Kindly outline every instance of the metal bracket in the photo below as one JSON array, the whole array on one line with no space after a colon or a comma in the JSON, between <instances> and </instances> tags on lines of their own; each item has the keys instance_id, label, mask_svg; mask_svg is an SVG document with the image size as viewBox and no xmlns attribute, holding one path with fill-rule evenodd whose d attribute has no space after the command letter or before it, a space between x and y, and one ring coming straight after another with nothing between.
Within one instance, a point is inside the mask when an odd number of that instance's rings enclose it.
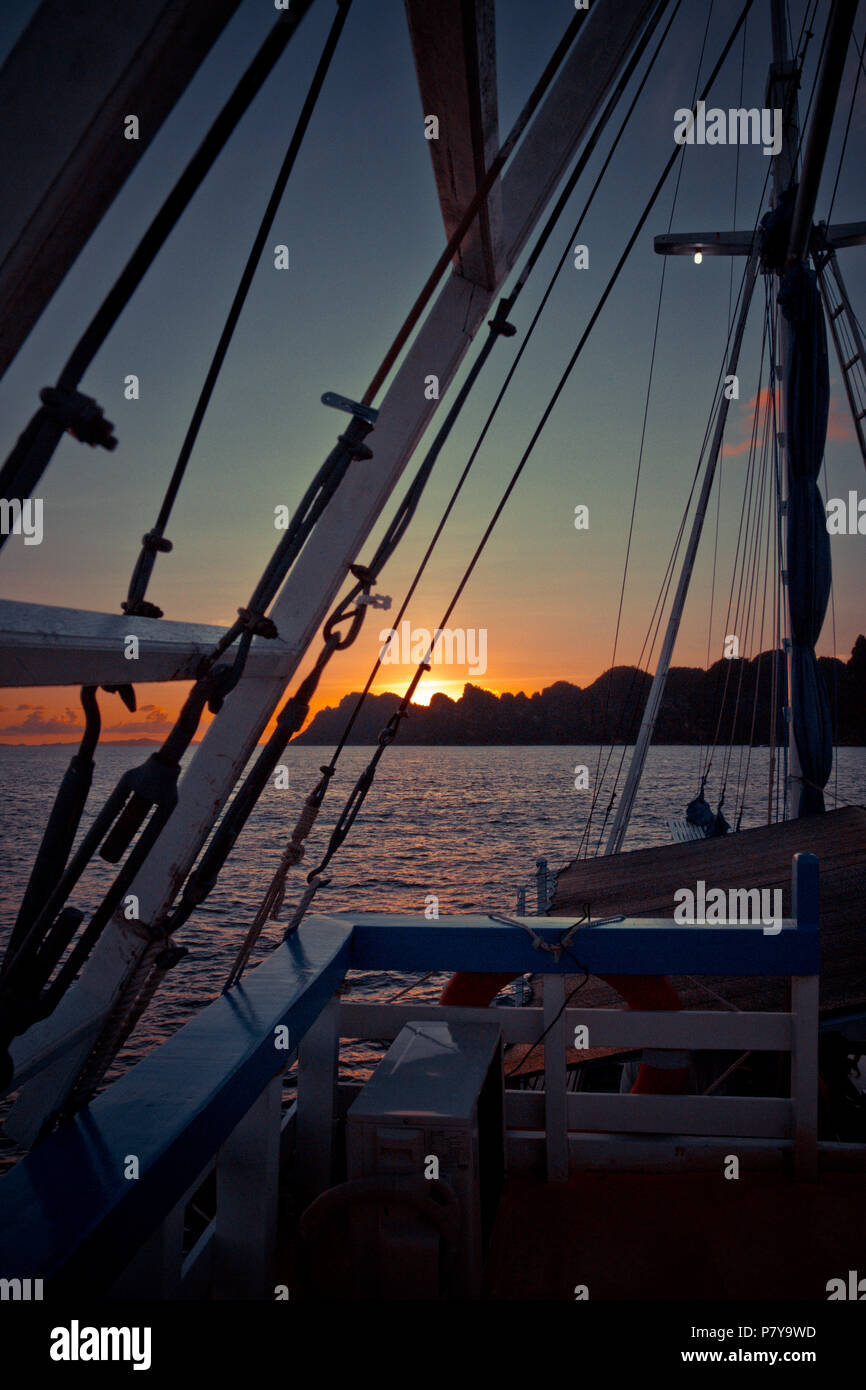
<instances>
[{"instance_id":1,"label":"metal bracket","mask_svg":"<svg viewBox=\"0 0 866 1390\"><path fill-rule=\"evenodd\" d=\"M365 605L375 608L386 610L390 609L392 601L391 596L383 595L362 594L357 598L356 602L358 606Z\"/></svg>"},{"instance_id":2,"label":"metal bracket","mask_svg":"<svg viewBox=\"0 0 866 1390\"><path fill-rule=\"evenodd\" d=\"M321 397L321 402L325 405L340 410L357 417L372 425L376 424L379 412L372 407L366 406L333 392L326 392Z\"/></svg>"}]
</instances>

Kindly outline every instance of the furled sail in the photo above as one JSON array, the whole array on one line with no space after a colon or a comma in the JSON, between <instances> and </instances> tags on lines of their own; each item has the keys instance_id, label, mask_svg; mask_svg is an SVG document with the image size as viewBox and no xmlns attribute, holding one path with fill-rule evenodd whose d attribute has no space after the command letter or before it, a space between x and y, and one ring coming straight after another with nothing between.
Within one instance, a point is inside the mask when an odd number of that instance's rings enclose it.
<instances>
[{"instance_id":1,"label":"furled sail","mask_svg":"<svg viewBox=\"0 0 866 1390\"><path fill-rule=\"evenodd\" d=\"M831 709L814 649L827 611L831 580L831 559L824 504L817 482L825 447L829 406L829 374L825 322L815 272L801 262L789 268L782 280L777 300L790 326L786 404L786 437L788 465L787 558L791 631L791 699L794 736L802 770L802 787L797 813L799 817L825 810L823 792L832 768L833 747Z\"/></svg>"}]
</instances>

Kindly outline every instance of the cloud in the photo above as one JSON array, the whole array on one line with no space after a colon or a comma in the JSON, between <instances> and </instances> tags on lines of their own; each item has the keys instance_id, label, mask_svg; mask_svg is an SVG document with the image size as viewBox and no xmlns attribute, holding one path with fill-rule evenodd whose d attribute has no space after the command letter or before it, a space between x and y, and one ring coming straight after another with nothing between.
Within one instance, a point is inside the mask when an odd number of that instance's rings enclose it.
<instances>
[{"instance_id":1,"label":"cloud","mask_svg":"<svg viewBox=\"0 0 866 1390\"><path fill-rule=\"evenodd\" d=\"M83 720L79 712L68 707L63 713L46 713L45 706L34 706L24 705L17 708L28 712L23 720L11 723L0 723L0 738L11 736L43 738L60 734L67 735L77 734L83 730ZM103 725L102 736L115 738L144 736L156 739L165 736L172 729L174 721L165 710L153 703L142 707L133 719Z\"/></svg>"},{"instance_id":2,"label":"cloud","mask_svg":"<svg viewBox=\"0 0 866 1390\"><path fill-rule=\"evenodd\" d=\"M827 435L828 441L845 442L853 440L854 432L847 403L843 406L842 402L837 396L831 396Z\"/></svg>"},{"instance_id":3,"label":"cloud","mask_svg":"<svg viewBox=\"0 0 866 1390\"><path fill-rule=\"evenodd\" d=\"M153 738L167 735L173 726L174 721L163 708L154 704L147 704L140 708L133 719L105 726L104 733L111 736L145 736Z\"/></svg>"},{"instance_id":4,"label":"cloud","mask_svg":"<svg viewBox=\"0 0 866 1390\"><path fill-rule=\"evenodd\" d=\"M25 719L17 723L0 725L0 735L15 734L21 736L31 736L40 737L52 734L67 734L76 732L80 726L77 714L68 707L64 713L46 717L44 713L44 707L19 706L18 709L26 709L30 710Z\"/></svg>"},{"instance_id":5,"label":"cloud","mask_svg":"<svg viewBox=\"0 0 866 1390\"><path fill-rule=\"evenodd\" d=\"M747 452L751 447L754 418L756 406L760 414L773 405L769 387L764 387L740 406L740 417L734 425L734 430L744 436L738 441L725 443L722 450L722 457L735 457ZM757 439L760 446L761 434L761 426L759 421Z\"/></svg>"},{"instance_id":6,"label":"cloud","mask_svg":"<svg viewBox=\"0 0 866 1390\"><path fill-rule=\"evenodd\" d=\"M739 418L733 428L735 433L742 434L742 439L724 443L722 453L724 457L735 457L748 452L751 447L754 416L757 404L760 417L771 404L771 395L769 387L763 387L758 395L741 405ZM849 442L855 437L845 400L837 395L831 393L827 434L828 442ZM759 417L757 442L759 448L763 435L763 425ZM781 412L782 404L780 395L777 402L777 410ZM779 428L784 428L779 415ZM836 383L830 383L835 389Z\"/></svg>"}]
</instances>

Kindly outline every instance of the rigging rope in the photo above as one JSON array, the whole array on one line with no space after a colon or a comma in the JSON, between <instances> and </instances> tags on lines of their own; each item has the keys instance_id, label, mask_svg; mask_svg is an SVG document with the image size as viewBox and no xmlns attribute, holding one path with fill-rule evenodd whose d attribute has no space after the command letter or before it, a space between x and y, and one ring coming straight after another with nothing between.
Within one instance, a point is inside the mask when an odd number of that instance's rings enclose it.
<instances>
[{"instance_id":1,"label":"rigging rope","mask_svg":"<svg viewBox=\"0 0 866 1390\"><path fill-rule=\"evenodd\" d=\"M59 393L73 389L242 114L278 58L312 1L279 18L193 159L79 343L60 378ZM163 535L196 436L271 225L305 133L352 0L342 0L243 275L154 529L148 533L131 581L128 600L121 605L126 613L157 618L163 613L143 598L157 552L172 548ZM75 759L60 789L31 878L31 883L4 959L4 970L29 937L29 946L17 964L16 979L32 975L31 990L47 982L46 961L57 959L56 944L67 940L68 917L54 936L43 912L49 902L56 905L60 882L85 804L92 775L92 759L85 785ZM235 636L242 637L234 667L209 694L210 708L216 708L240 677L253 634L276 636L263 614L269 585L263 583L236 626ZM133 792L102 850L103 857L116 863L151 809L141 791ZM40 1007L44 1009L62 980L70 980L71 959L84 962L83 938ZM307 524L313 524L330 492L325 480L310 501ZM92 722L95 693L85 686L80 696ZM52 950L34 927L37 919L55 942ZM136 705L131 686L121 688L131 709ZM58 839L57 824L62 815L66 821L64 833ZM304 536L304 526L298 523L293 531L295 540ZM95 744L86 728L81 748ZM78 791L70 796L70 778L76 778ZM40 883L38 900L34 888L34 875ZM290 541L285 555L293 555Z\"/></svg>"},{"instance_id":2,"label":"rigging rope","mask_svg":"<svg viewBox=\"0 0 866 1390\"><path fill-rule=\"evenodd\" d=\"M165 923L149 928L155 942L138 963L129 984L133 989L125 989L71 1097L72 1108L81 1104L92 1092L97 1072L104 1069L110 1048L109 1037L114 1039L112 1056L116 1050L116 1039L127 1036L152 994L156 983L146 981L148 965L156 972L160 967L158 959L149 960L170 932L176 929L213 886L215 875L231 848L256 798L240 794L234 801L209 849L214 851L209 862L205 857L191 876L180 904ZM309 490L287 533L262 578L247 609L238 610L243 623L255 634L276 637L276 630L263 613L285 574L288 565L298 552L352 459L371 456L360 441L373 425L377 411L357 405L347 434L339 437L343 448L341 458L335 450ZM354 640L363 617L365 603L376 603L369 596L369 589L376 580L371 568L352 566L351 571L359 582L338 607L325 627L326 642L316 666L295 697L289 700L278 720L278 726L256 765L260 773L273 749L282 738L282 748L302 724L308 712L309 701L323 667L334 650ZM434 279L451 257L478 211L489 189L546 90L553 75L585 16L581 13L575 16L512 131L450 240L438 268L430 278L412 312L417 317L435 287ZM399 541L415 510L426 479L424 464L377 554L376 560L383 563ZM135 809L128 806L120 828L113 831L112 850L123 850L148 813L142 799ZM240 678L250 642L244 636L234 666L223 673L217 696L220 704ZM327 778L324 774L317 802L315 790L308 799L302 817L308 834L324 794ZM491 326L494 331L488 341L488 346L492 343L494 335L513 331L505 321L505 303ZM236 623L222 640L213 659L227 649L245 628ZM353 619L347 639L338 639L330 629L345 617ZM357 597L357 608L348 614L343 611ZM438 450L435 446L426 472L428 476ZM247 778L244 790L252 790L254 782ZM298 843L288 853L290 857L297 852ZM406 333L413 325L407 320ZM154 548L161 548L157 537ZM367 396L372 399L372 387Z\"/></svg>"},{"instance_id":3,"label":"rigging rope","mask_svg":"<svg viewBox=\"0 0 866 1390\"><path fill-rule=\"evenodd\" d=\"M610 703L619 639L637 507L637 502L645 445L667 267L667 257L663 257L662 262L641 431L626 546L611 656L602 715L602 730L609 730L610 749L603 771L601 766L604 744L599 744L592 798L581 841L589 835L594 811L597 804L597 789L601 786L613 753L613 732L609 724ZM715 0L710 0L693 86L692 105L695 101ZM684 159L679 163L667 228L669 234L672 227L685 163ZM743 25L744 40L747 27Z\"/></svg>"},{"instance_id":4,"label":"rigging rope","mask_svg":"<svg viewBox=\"0 0 866 1390\"><path fill-rule=\"evenodd\" d=\"M621 727L622 716L627 709L631 711L630 728L625 737L613 785L595 850L600 848L605 828L615 802L617 789L628 746L633 739L636 726L640 716L640 710L634 698L636 684L644 654L649 641L649 658L651 662L660 628L662 615L672 579L672 570L684 532L685 519L684 515L648 627L637 663L621 706L617 727ZM578 858L584 849L588 852L588 835L596 806L601 797L604 780L613 750L612 746L601 777L596 780L591 805L578 848ZM809 42L812 36L804 15L797 43L798 75L802 73ZM688 510L700 470L703 454L709 435L711 416L707 428L685 510ZM752 231L756 234L763 204L772 171L770 166L767 171L758 205L758 211ZM787 122L799 86L799 81L791 86L787 96L783 124ZM731 338L732 324L729 324L728 342ZM719 381L724 370L724 362L719 373Z\"/></svg>"},{"instance_id":5,"label":"rigging rope","mask_svg":"<svg viewBox=\"0 0 866 1390\"><path fill-rule=\"evenodd\" d=\"M437 635L443 630L462 594L560 396L635 243L682 149L678 145L667 162L639 218L596 306L569 360L513 473L436 629ZM424 661L418 667L398 710L380 737L380 745L367 767L358 779L320 864L307 875L308 888L286 931L286 937L296 929L322 883L321 875L345 837L371 787L377 765L393 734L382 743L392 724L405 716L408 703L434 651L438 639L435 635ZM751 7L752 0L747 1L701 94L701 99L705 98L724 62ZM344 829L344 819L350 817Z\"/></svg>"},{"instance_id":6,"label":"rigging rope","mask_svg":"<svg viewBox=\"0 0 866 1390\"><path fill-rule=\"evenodd\" d=\"M402 505L414 497L413 512L420 495L419 480L427 476L498 334L509 332L504 315L510 312L550 237L602 133L638 63L640 51L634 51L530 253L509 296L500 301L488 338ZM336 766L383 661L380 653L350 715L329 764L321 768L322 777L308 797L298 822L230 971L224 989L228 989L238 982L267 919L277 920L283 901L287 874L303 855L303 843L313 827L306 810L315 807L317 814ZM574 240L592 202L612 154L611 150L582 210L576 226L557 265L463 471L417 569L393 623L397 628L417 587L533 333ZM667 35L680 4L678 0L613 144L615 149ZM385 536L400 537L406 526L398 527L399 512ZM384 562L381 546L369 569L378 572ZM649 24L653 27L666 5L660 2ZM307 890L304 899L304 912L318 889Z\"/></svg>"},{"instance_id":7,"label":"rigging rope","mask_svg":"<svg viewBox=\"0 0 866 1390\"><path fill-rule=\"evenodd\" d=\"M505 317L534 265L572 191L578 173L583 169L620 94L639 57L634 53L613 97L608 103L527 262L510 297L502 300L491 324L488 339L386 533L369 567L351 566L357 585L341 602L323 629L326 641L316 665L295 696L290 698L277 720L277 725L240 792L228 809L205 855L187 882L177 907L160 923L150 927L154 942L139 962L72 1093L67 1109L69 1114L88 1099L108 1065L146 1007L164 971L185 953L174 947L169 965L164 965L166 953L162 946L212 890L218 875L266 781L291 736L300 729L309 711L309 703L322 671L333 651L349 645L356 637L367 605L377 602L368 595L380 570L400 541L413 516L436 459L497 337L515 332ZM303 844L318 815L333 768L323 767L320 781L308 797L271 886L233 966L226 989L239 978L268 913L279 913L286 872L304 853ZM571 26L500 153L501 168L547 85L578 26ZM480 190L445 251L448 260L481 205ZM336 639L332 627L345 618L353 620L345 639ZM666 5L660 0L654 16L658 18ZM346 613L347 605L355 601L356 608Z\"/></svg>"},{"instance_id":8,"label":"rigging rope","mask_svg":"<svg viewBox=\"0 0 866 1390\"><path fill-rule=\"evenodd\" d=\"M831 220L844 159L861 76L864 71L864 59L863 46L857 43L856 35L852 34L852 39L858 57L857 70L848 113L839 160L825 223L829 225Z\"/></svg>"},{"instance_id":9,"label":"rigging rope","mask_svg":"<svg viewBox=\"0 0 866 1390\"><path fill-rule=\"evenodd\" d=\"M754 464L758 427L761 411L761 393L767 342L766 320L763 331L757 390L751 430L748 462L744 479L743 494L725 623L726 634L732 631L732 610L741 552L745 555L744 528L749 511L749 502L754 474ZM715 753L719 742L729 686L732 663L727 661L724 668L724 680L720 702L718 697L721 680L721 667L717 673L715 703L718 708L718 716L714 734L703 770L702 785L706 782L712 769ZM740 598L742 594L742 577L741 573L737 604L737 612L734 626L738 626ZM724 799L728 765L725 766L721 795Z\"/></svg>"},{"instance_id":10,"label":"rigging rope","mask_svg":"<svg viewBox=\"0 0 866 1390\"><path fill-rule=\"evenodd\" d=\"M226 319L197 400L154 526L142 539L142 548L131 577L127 598L120 604L126 614L156 618L163 616L162 610L146 600L145 595L158 553L170 550L172 545L165 537L165 530L210 401L273 224L327 75L353 0L339 0L337 10L266 208L255 236Z\"/></svg>"},{"instance_id":11,"label":"rigging rope","mask_svg":"<svg viewBox=\"0 0 866 1390\"><path fill-rule=\"evenodd\" d=\"M45 471L65 430L69 430L81 441L113 450L116 446L111 423L104 420L102 411L95 401L77 391L79 383L218 156L298 28L314 0L293 0L292 10L281 13L199 147L148 228L125 267L72 352L54 387L42 392L43 403L19 439L0 472L0 496L23 498L30 496ZM0 548L7 537L0 533Z\"/></svg>"},{"instance_id":12,"label":"rigging rope","mask_svg":"<svg viewBox=\"0 0 866 1390\"><path fill-rule=\"evenodd\" d=\"M395 628L405 612L490 429L543 313L563 266L571 253L571 247L581 228L662 47L682 2L677 0L664 31L637 88L606 157L526 332L514 360L496 397L410 586L394 622ZM509 313L529 275L537 262L595 147L637 64L640 54L638 49L633 54L622 76L535 245L507 302ZM335 750L334 763L344 747L382 663L380 656L373 667ZM651 22L653 26L665 6L660 4Z\"/></svg>"},{"instance_id":13,"label":"rigging rope","mask_svg":"<svg viewBox=\"0 0 866 1390\"><path fill-rule=\"evenodd\" d=\"M482 207L486 204L487 196L548 89L554 76L586 19L589 10L580 10L574 14L565 32L507 138L488 169L450 238L371 381L362 399L363 405L371 405L378 391L383 384L425 307L431 298L441 277Z\"/></svg>"},{"instance_id":14,"label":"rigging rope","mask_svg":"<svg viewBox=\"0 0 866 1390\"><path fill-rule=\"evenodd\" d=\"M33 1001L43 991L37 1007L48 1013L88 955L163 828L176 803L179 760L196 731L205 703L215 712L241 678L253 636L275 637L278 633L264 613L352 461L372 456L362 441L375 422L376 411L356 405L350 425L312 483L259 582L247 608L239 610L239 618L203 662L198 679L171 734L157 754L121 779L9 966L15 982L28 981L27 992ZM50 988L38 965L43 936L58 937L67 916L60 909L101 841L101 856L117 863L155 805L156 810L117 878ZM461 223L449 241L443 265L453 254L547 87L586 14L575 14L562 40ZM311 90L314 99L349 7L341 5ZM295 155L297 142L294 137L268 210L272 219L281 189ZM156 551L166 545L160 536L152 536L152 545L145 544L139 576L152 566ZM217 659L240 638L238 650L231 667L216 667ZM419 314L434 288L431 278L413 310ZM308 97L296 134L301 133L312 103ZM223 356L229 340L225 333L221 343ZM221 355L219 347L214 362L218 371ZM168 503L177 489L170 484ZM232 309L240 309L241 293Z\"/></svg>"}]
</instances>

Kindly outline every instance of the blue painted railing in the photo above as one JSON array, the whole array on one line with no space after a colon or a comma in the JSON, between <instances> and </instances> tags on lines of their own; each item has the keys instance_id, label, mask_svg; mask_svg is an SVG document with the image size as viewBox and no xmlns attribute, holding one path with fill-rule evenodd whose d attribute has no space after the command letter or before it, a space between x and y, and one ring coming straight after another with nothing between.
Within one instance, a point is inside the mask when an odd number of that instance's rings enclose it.
<instances>
[{"instance_id":1,"label":"blue painted railing","mask_svg":"<svg viewBox=\"0 0 866 1390\"><path fill-rule=\"evenodd\" d=\"M0 1182L0 1277L43 1277L49 1290L108 1289L141 1247L195 1184L265 1091L285 1069L287 1052L277 1044L278 1031L287 1029L292 1051L322 1020L347 970L536 972L554 976L575 972L575 956L590 972L602 974L675 974L816 977L819 969L818 868L816 857L804 854L794 857L794 917L776 935L756 926L684 926L641 919L580 928L571 939L569 956L536 949L527 931L476 914L430 921L414 916L363 913L311 918L228 994L217 999L163 1045L117 1081L74 1120L42 1142ZM555 945L571 920L528 918L532 931ZM136 1157L138 1177L127 1177L129 1156Z\"/></svg>"}]
</instances>

